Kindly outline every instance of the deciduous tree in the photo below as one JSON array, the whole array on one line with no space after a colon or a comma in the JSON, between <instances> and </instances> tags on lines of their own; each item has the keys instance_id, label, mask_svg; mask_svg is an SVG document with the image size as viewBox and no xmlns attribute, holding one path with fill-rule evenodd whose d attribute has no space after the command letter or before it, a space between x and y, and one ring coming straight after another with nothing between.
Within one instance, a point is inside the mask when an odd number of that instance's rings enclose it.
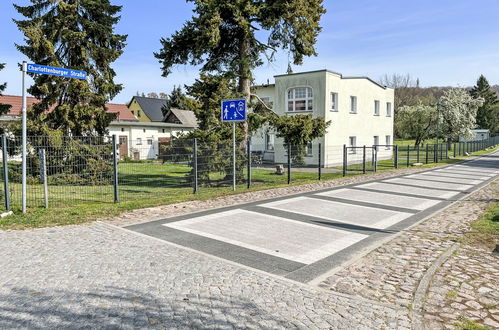
<instances>
[{"instance_id":1,"label":"deciduous tree","mask_svg":"<svg viewBox=\"0 0 499 330\"><path fill-rule=\"evenodd\" d=\"M457 141L461 136L465 137L469 137L472 135L470 130L476 126L476 117L478 108L483 105L484 100L481 97L477 98L473 98L466 90L459 88L453 88L445 91L443 95L439 100L437 106L438 125L437 130L437 135L442 137L448 142Z\"/></svg>"},{"instance_id":2,"label":"deciduous tree","mask_svg":"<svg viewBox=\"0 0 499 330\"><path fill-rule=\"evenodd\" d=\"M435 124L437 116L436 107L422 104L412 106L404 106L399 109L397 120L395 123L396 129L399 133L399 137L406 139L415 139L415 145L418 146L426 139L430 137L434 132Z\"/></svg>"},{"instance_id":3,"label":"deciduous tree","mask_svg":"<svg viewBox=\"0 0 499 330\"><path fill-rule=\"evenodd\" d=\"M114 83L115 72L110 66L122 54L127 36L114 33L114 27L120 18L121 6L112 5L109 0L30 0L31 4L26 6L14 5L15 9L27 19L14 21L25 36L25 45L16 45L18 49L34 63L51 66L69 68L86 71L88 75L87 81L44 75L34 75L34 85L29 88L29 93L41 100L28 113L31 124L29 128L33 134L45 134L51 130L60 130L67 134L75 135L92 134L104 134L109 123L113 119L105 110L104 105L121 91L122 85Z\"/></svg>"},{"instance_id":4,"label":"deciduous tree","mask_svg":"<svg viewBox=\"0 0 499 330\"><path fill-rule=\"evenodd\" d=\"M11 107L11 105L5 104L0 104L0 115L3 115L7 113ZM0 84L0 97L2 94L7 86L7 84L6 82L2 84ZM5 63L0 63L0 71L4 69L5 65Z\"/></svg>"}]
</instances>

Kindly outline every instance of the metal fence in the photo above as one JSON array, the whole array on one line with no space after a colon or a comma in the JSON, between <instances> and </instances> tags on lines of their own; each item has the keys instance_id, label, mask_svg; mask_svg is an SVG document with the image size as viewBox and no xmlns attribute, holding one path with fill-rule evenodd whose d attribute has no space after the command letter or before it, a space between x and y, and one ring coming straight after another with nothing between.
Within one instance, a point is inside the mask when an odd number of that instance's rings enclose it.
<instances>
[{"instance_id":1,"label":"metal fence","mask_svg":"<svg viewBox=\"0 0 499 330\"><path fill-rule=\"evenodd\" d=\"M295 182L306 182L377 171L387 168L409 167L417 163L428 164L486 149L499 144L499 136L487 140L447 144L432 144L417 146L380 145L370 146L324 146L320 143L312 143L303 147L275 144L270 147L239 140L234 151L231 143L203 143L188 139L129 141L114 137L66 137L58 136L44 137L28 137L27 176L27 206L31 208L68 206L91 202L96 203L131 202L155 202L181 199L182 195L190 195L194 193L208 193L214 189L239 190L254 187L273 187L286 185ZM2 150L2 187L0 194L4 210L21 209L21 137L4 135L0 141Z\"/></svg>"}]
</instances>

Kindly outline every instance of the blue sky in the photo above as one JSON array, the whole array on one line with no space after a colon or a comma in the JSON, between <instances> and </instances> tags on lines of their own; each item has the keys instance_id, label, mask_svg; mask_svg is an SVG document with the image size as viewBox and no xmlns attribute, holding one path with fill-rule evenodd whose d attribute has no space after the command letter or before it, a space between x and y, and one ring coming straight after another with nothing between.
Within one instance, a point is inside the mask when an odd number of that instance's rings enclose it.
<instances>
[{"instance_id":1,"label":"blue sky","mask_svg":"<svg viewBox=\"0 0 499 330\"><path fill-rule=\"evenodd\" d=\"M473 85L480 74L484 74L491 84L499 84L499 0L420 0L416 1L386 0L324 0L327 11L321 22L323 29L317 41L318 57L305 58L304 65L294 68L294 72L327 68L348 75L366 75L376 79L386 73L407 73L419 78L423 86L443 85L448 86L464 86ZM123 5L122 18L116 29L118 33L129 34L124 55L113 64L117 74L117 82L124 84L125 88L112 102L125 103L137 92L170 92L174 85L191 83L198 75L198 68L186 66L177 67L171 77L161 78L160 65L152 54L160 48L159 38L163 36L168 36L181 27L185 20L191 17L191 5L181 0L114 0L113 4ZM0 5L0 62L6 62L7 66L0 74L0 82L8 81L7 94L21 94L21 78L16 64L26 59L16 50L14 43L22 43L23 37L11 19L19 17L13 8L11 1L1 0ZM273 63L258 68L255 73L257 83L262 83L276 75L284 73L287 67L287 53L282 52ZM26 5L28 0L16 0L17 4Z\"/></svg>"}]
</instances>

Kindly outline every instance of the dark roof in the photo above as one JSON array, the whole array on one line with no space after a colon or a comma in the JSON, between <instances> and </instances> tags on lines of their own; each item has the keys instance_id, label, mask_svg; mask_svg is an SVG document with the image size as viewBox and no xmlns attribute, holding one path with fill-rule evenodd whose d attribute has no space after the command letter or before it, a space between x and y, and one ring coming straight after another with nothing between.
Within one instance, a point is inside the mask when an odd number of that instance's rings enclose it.
<instances>
[{"instance_id":1,"label":"dark roof","mask_svg":"<svg viewBox=\"0 0 499 330\"><path fill-rule=\"evenodd\" d=\"M167 119L173 115L179 120L181 124L191 127L197 127L198 125L197 119L193 111L188 110L184 110L172 108L169 111L165 116L164 118Z\"/></svg>"},{"instance_id":2,"label":"dark roof","mask_svg":"<svg viewBox=\"0 0 499 330\"><path fill-rule=\"evenodd\" d=\"M165 99L145 97L138 96L134 96L132 99L132 102L134 98L137 101L144 112L151 121L161 122L163 119L162 107L166 105L167 100Z\"/></svg>"}]
</instances>

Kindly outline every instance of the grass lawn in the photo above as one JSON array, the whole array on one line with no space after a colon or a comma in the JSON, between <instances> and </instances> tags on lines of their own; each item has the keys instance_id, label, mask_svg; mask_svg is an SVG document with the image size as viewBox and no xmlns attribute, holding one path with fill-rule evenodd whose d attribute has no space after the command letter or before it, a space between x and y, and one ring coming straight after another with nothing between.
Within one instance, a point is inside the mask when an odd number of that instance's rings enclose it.
<instances>
[{"instance_id":1,"label":"grass lawn","mask_svg":"<svg viewBox=\"0 0 499 330\"><path fill-rule=\"evenodd\" d=\"M466 234L462 239L464 243L476 245L492 250L499 244L499 201L490 205L485 214L476 221L471 224L471 231ZM492 184L498 184L497 182Z\"/></svg>"},{"instance_id":2,"label":"grass lawn","mask_svg":"<svg viewBox=\"0 0 499 330\"><path fill-rule=\"evenodd\" d=\"M287 175L275 175L274 170L264 169L252 169L252 186L247 190L245 181L238 185L235 193L232 191L231 180L224 180L220 174L213 174L210 179L217 180L218 186L200 186L197 194L193 194L192 184L189 178L190 167L180 164L162 164L158 162L131 162L119 164L119 194L120 204L113 203L113 194L112 177L104 178L108 184L99 186L66 185L62 186L49 185L49 209L42 208L44 204L43 185L36 183L28 184L28 212L24 215L20 213L21 187L19 183L11 183L10 188L14 215L0 219L0 229L21 229L84 223L106 217L115 216L130 210L192 200L203 200L240 193L288 186L287 181ZM291 185L296 185L317 182L317 171L299 171L293 168ZM436 166L458 162L467 157L443 160L438 164L427 164L422 167L430 168ZM342 173L340 171L333 173L322 173L322 180L333 180L342 177ZM388 167L379 166L378 171L393 170L393 167ZM360 175L361 171L349 171L348 175ZM401 161L399 168L403 168L406 164ZM492 151L488 150L476 154L484 154ZM373 174L369 171L366 175Z\"/></svg>"}]
</instances>

